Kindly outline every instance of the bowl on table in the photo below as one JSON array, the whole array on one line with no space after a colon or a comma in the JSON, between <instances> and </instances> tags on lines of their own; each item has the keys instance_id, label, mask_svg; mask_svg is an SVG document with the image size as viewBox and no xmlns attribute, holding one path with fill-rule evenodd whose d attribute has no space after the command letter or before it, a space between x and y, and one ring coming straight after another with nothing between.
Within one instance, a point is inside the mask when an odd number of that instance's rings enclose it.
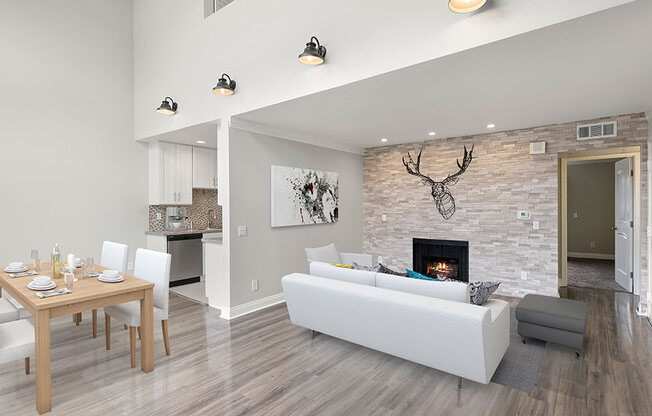
<instances>
[{"instance_id":1,"label":"bowl on table","mask_svg":"<svg viewBox=\"0 0 652 416\"><path fill-rule=\"evenodd\" d=\"M34 286L43 286L43 287L51 285L52 279L48 276L35 276L32 280Z\"/></svg>"},{"instance_id":2,"label":"bowl on table","mask_svg":"<svg viewBox=\"0 0 652 416\"><path fill-rule=\"evenodd\" d=\"M20 269L24 267L24 263L22 262L12 262L8 264L8 268L13 269Z\"/></svg>"},{"instance_id":3,"label":"bowl on table","mask_svg":"<svg viewBox=\"0 0 652 416\"><path fill-rule=\"evenodd\" d=\"M116 270L109 270L111 269L102 271L103 276L109 278L116 278L119 276L119 272Z\"/></svg>"}]
</instances>

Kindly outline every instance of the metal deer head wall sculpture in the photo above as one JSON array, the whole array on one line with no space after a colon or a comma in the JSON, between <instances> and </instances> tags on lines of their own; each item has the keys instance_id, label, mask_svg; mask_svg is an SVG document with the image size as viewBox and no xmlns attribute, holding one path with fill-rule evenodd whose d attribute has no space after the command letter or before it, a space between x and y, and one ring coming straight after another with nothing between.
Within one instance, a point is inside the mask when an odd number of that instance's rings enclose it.
<instances>
[{"instance_id":1,"label":"metal deer head wall sculpture","mask_svg":"<svg viewBox=\"0 0 652 416\"><path fill-rule=\"evenodd\" d=\"M409 174L419 177L424 185L431 185L431 194L438 210L444 219L448 220L455 214L455 201L448 186L456 184L461 174L463 174L472 161L472 154L474 147L468 153L465 145L464 150L464 155L462 163L457 160L457 164L459 168L458 172L447 176L443 181L437 182L428 176L424 175L420 172L420 163L422 150L418 153L416 164L408 151L408 162L403 156L402 160Z\"/></svg>"}]
</instances>

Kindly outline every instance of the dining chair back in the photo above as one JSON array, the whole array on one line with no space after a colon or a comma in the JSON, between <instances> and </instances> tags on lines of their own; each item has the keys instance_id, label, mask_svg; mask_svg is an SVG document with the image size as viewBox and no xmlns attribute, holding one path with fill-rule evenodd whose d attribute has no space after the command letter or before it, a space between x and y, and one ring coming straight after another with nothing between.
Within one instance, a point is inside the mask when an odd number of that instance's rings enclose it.
<instances>
[{"instance_id":1,"label":"dining chair back","mask_svg":"<svg viewBox=\"0 0 652 416\"><path fill-rule=\"evenodd\" d=\"M102 246L101 261L101 266L116 270L121 273L127 273L128 257L128 245L126 245L109 241L104 241Z\"/></svg>"},{"instance_id":2,"label":"dining chair back","mask_svg":"<svg viewBox=\"0 0 652 416\"><path fill-rule=\"evenodd\" d=\"M136 253L134 273L135 277L148 281L155 284L153 291L153 305L163 311L164 319L168 320L169 287L171 254L145 249L139 248Z\"/></svg>"}]
</instances>

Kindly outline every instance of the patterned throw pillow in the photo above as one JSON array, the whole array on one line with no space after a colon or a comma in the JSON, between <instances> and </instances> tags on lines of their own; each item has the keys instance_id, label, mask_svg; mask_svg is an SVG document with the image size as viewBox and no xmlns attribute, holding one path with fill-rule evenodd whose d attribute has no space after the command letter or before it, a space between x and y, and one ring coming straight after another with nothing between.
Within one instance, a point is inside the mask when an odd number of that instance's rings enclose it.
<instances>
[{"instance_id":1,"label":"patterned throw pillow","mask_svg":"<svg viewBox=\"0 0 652 416\"><path fill-rule=\"evenodd\" d=\"M498 288L501 282L489 281L478 281L469 283L470 295L470 299L471 303L478 305L482 305L488 300L489 296L495 292Z\"/></svg>"},{"instance_id":2,"label":"patterned throw pillow","mask_svg":"<svg viewBox=\"0 0 652 416\"><path fill-rule=\"evenodd\" d=\"M353 266L348 264L332 264L333 266L343 268L349 269L353 269Z\"/></svg>"},{"instance_id":3,"label":"patterned throw pillow","mask_svg":"<svg viewBox=\"0 0 652 416\"><path fill-rule=\"evenodd\" d=\"M400 276L404 277L408 277L408 274L406 273L401 273L393 270L385 266L381 263L379 272L382 273L392 275Z\"/></svg>"},{"instance_id":4,"label":"patterned throw pillow","mask_svg":"<svg viewBox=\"0 0 652 416\"><path fill-rule=\"evenodd\" d=\"M483 305L488 300L489 296L497 290L501 282L489 281L477 281L468 283L470 295L470 303L477 305ZM429 277L414 271L408 269L407 271L408 277L422 280L437 281L451 281L455 282L459 280L449 278L437 279Z\"/></svg>"},{"instance_id":5,"label":"patterned throw pillow","mask_svg":"<svg viewBox=\"0 0 652 416\"><path fill-rule=\"evenodd\" d=\"M358 264L355 262L353 262L353 269L356 270L361 270L375 272L379 272L380 269L380 265L372 266L366 266Z\"/></svg>"}]
</instances>

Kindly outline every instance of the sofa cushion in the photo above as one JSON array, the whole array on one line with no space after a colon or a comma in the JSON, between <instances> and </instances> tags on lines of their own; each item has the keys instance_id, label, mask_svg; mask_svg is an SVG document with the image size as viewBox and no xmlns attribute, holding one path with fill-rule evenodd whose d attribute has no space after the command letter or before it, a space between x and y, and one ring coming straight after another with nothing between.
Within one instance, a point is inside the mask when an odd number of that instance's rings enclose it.
<instances>
[{"instance_id":1,"label":"sofa cushion","mask_svg":"<svg viewBox=\"0 0 652 416\"><path fill-rule=\"evenodd\" d=\"M442 299L467 303L469 302L469 288L464 282L438 282L434 283L430 281L416 279L378 273L376 276L376 286L382 288Z\"/></svg>"},{"instance_id":2,"label":"sofa cushion","mask_svg":"<svg viewBox=\"0 0 652 416\"><path fill-rule=\"evenodd\" d=\"M368 271L347 269L345 268L339 268L327 263L317 262L312 262L310 266L310 275L344 281L371 286L375 286L376 282L376 273Z\"/></svg>"},{"instance_id":3,"label":"sofa cushion","mask_svg":"<svg viewBox=\"0 0 652 416\"><path fill-rule=\"evenodd\" d=\"M362 270L374 272L379 272L380 270L380 265L372 266L362 265L355 262L353 262L353 269L356 270Z\"/></svg>"},{"instance_id":4,"label":"sofa cushion","mask_svg":"<svg viewBox=\"0 0 652 416\"><path fill-rule=\"evenodd\" d=\"M332 264L341 262L340 257L334 244L330 244L322 247L312 248L305 248L305 252L308 259L312 261L328 263Z\"/></svg>"},{"instance_id":5,"label":"sofa cushion","mask_svg":"<svg viewBox=\"0 0 652 416\"><path fill-rule=\"evenodd\" d=\"M579 333L585 333L588 314L588 305L584 302L568 299L564 299L539 295L528 294L520 301L515 310L515 314L518 321Z\"/></svg>"}]
</instances>

